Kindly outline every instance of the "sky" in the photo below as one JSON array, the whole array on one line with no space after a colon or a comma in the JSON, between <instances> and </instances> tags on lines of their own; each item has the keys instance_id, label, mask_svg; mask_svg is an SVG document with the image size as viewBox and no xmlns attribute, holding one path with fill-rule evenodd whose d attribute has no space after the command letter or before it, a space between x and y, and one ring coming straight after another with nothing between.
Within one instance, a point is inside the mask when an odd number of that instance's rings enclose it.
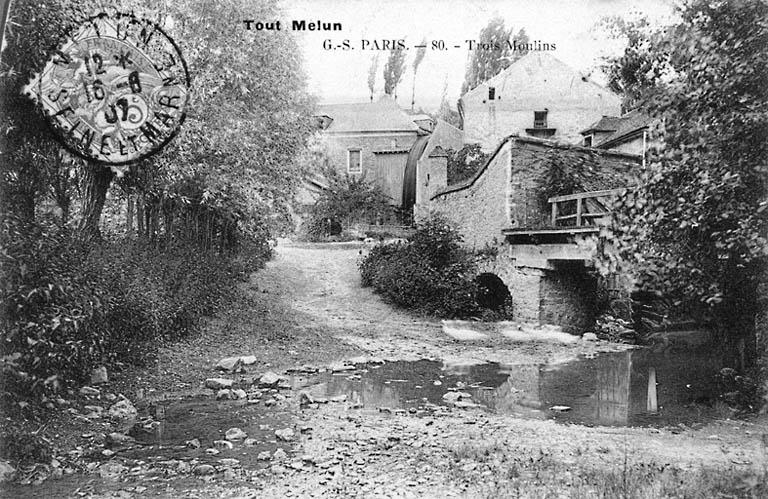
<instances>
[{"instance_id":1,"label":"sky","mask_svg":"<svg viewBox=\"0 0 768 499\"><path fill-rule=\"evenodd\" d=\"M547 0L282 0L286 12L283 26L293 20L342 22L343 31L294 32L302 48L310 92L318 96L322 103L362 102L369 99L367 76L375 50L362 50L362 40L404 39L409 47L407 59L408 69L398 88L398 102L405 107L411 104L413 76L410 65L416 50L412 47L426 38L429 47L418 72L415 97L416 107L432 112L439 106L444 89L449 103L455 103L459 97L469 53L465 40L477 38L480 31L493 17L502 16L507 27L525 28L530 40L556 44L556 50L550 53L573 68L591 76L597 83L604 83L604 77L596 68L601 56L619 53L622 44L609 40L601 31L592 29L600 17L618 15L628 18L641 12L657 23L669 23L673 9L672 0L584 0L578 1ZM388 52L380 51L376 93L383 92L383 68ZM332 45L340 45L344 39L349 39L354 50L324 50L323 40L332 40ZM431 50L431 41L445 41L448 50Z\"/></svg>"}]
</instances>

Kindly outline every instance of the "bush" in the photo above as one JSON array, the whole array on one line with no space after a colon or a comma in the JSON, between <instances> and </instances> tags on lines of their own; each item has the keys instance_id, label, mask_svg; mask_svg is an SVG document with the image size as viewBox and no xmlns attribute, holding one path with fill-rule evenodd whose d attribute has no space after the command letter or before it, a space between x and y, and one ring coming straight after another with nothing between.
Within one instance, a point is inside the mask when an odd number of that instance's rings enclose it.
<instances>
[{"instance_id":1,"label":"bush","mask_svg":"<svg viewBox=\"0 0 768 499\"><path fill-rule=\"evenodd\" d=\"M421 312L446 317L469 317L481 312L475 298L478 290L474 279L475 269L469 254L459 247L460 235L443 220L435 218L420 225L408 243L401 243L375 246L359 265L362 285L371 287L386 300L394 304Z\"/></svg>"},{"instance_id":2,"label":"bush","mask_svg":"<svg viewBox=\"0 0 768 499\"><path fill-rule=\"evenodd\" d=\"M2 373L2 392L13 397L42 396L65 389L85 380L94 366L111 364L118 361L139 364L161 343L195 331L199 317L215 312L231 288L234 281L256 269L269 256L262 250L247 254L224 254L186 246L159 248L131 240L104 241L100 244L87 246L64 229L38 224L22 224L11 220L5 223L3 252L0 256L4 285L0 293L2 312L2 355L0 362Z\"/></svg>"}]
</instances>

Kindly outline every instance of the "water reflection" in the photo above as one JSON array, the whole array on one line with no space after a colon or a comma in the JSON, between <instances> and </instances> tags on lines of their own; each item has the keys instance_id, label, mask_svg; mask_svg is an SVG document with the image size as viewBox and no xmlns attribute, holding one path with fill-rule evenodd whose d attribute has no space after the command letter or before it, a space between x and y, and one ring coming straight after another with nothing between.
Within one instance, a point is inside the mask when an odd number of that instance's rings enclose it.
<instances>
[{"instance_id":1,"label":"water reflection","mask_svg":"<svg viewBox=\"0 0 768 499\"><path fill-rule=\"evenodd\" d=\"M601 354L592 358L582 357L563 362L539 365L509 365L492 363L461 365L424 360L415 362L389 362L379 366L360 366L361 370L352 374L324 374L310 388L315 397L330 397L345 393L350 401L371 408L387 407L394 409L421 408L445 403L442 397L449 389L469 392L474 400L494 412L532 418L552 418L558 421L616 426L644 426L697 421L707 416L708 406L715 397L715 374L723 364L707 352L660 353L644 349ZM569 409L551 411L552 406L563 406Z\"/></svg>"}]
</instances>

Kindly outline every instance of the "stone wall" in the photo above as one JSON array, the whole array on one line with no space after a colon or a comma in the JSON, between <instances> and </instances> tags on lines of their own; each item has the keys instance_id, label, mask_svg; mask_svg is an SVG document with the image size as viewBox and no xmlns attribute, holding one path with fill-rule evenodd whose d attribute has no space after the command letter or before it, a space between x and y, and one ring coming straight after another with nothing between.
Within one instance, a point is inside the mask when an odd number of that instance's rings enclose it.
<instances>
[{"instance_id":1,"label":"stone wall","mask_svg":"<svg viewBox=\"0 0 768 499\"><path fill-rule=\"evenodd\" d=\"M481 249L488 245L497 245L504 239L500 230L508 225L507 192L511 143L507 142L497 152L479 175L457 186L449 186L446 192L433 196L429 208L430 213L439 213L455 224L464 238L464 244L471 249Z\"/></svg>"},{"instance_id":2,"label":"stone wall","mask_svg":"<svg viewBox=\"0 0 768 499\"><path fill-rule=\"evenodd\" d=\"M634 183L633 176L641 161L639 156L554 143L549 141L520 137L509 137L496 151L486 166L474 177L466 182L451 186L432 197L429 212L441 213L454 222L464 237L466 246L480 250L486 245L495 245L503 240L502 229L524 227L529 229L550 226L550 209L541 202L540 193L552 155L559 155L566 160L588 164L593 184L586 182L588 190L598 190L624 186Z\"/></svg>"},{"instance_id":3,"label":"stone wall","mask_svg":"<svg viewBox=\"0 0 768 499\"><path fill-rule=\"evenodd\" d=\"M568 262L555 265L555 270L545 270L541 282L539 312L539 321L543 323L561 325L566 332L580 334L589 329L593 326L595 320L597 281L588 275L582 262Z\"/></svg>"}]
</instances>

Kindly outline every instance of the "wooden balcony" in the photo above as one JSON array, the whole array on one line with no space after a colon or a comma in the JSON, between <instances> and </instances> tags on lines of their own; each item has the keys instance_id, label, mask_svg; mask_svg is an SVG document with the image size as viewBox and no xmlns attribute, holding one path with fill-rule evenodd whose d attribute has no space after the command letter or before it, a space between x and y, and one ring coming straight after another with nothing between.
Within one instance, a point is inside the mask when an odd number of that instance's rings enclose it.
<instances>
[{"instance_id":1,"label":"wooden balcony","mask_svg":"<svg viewBox=\"0 0 768 499\"><path fill-rule=\"evenodd\" d=\"M552 197L547 200L551 206L551 227L597 227L610 216L611 211L610 207L615 199L627 190L624 188L616 189L586 192Z\"/></svg>"}]
</instances>

